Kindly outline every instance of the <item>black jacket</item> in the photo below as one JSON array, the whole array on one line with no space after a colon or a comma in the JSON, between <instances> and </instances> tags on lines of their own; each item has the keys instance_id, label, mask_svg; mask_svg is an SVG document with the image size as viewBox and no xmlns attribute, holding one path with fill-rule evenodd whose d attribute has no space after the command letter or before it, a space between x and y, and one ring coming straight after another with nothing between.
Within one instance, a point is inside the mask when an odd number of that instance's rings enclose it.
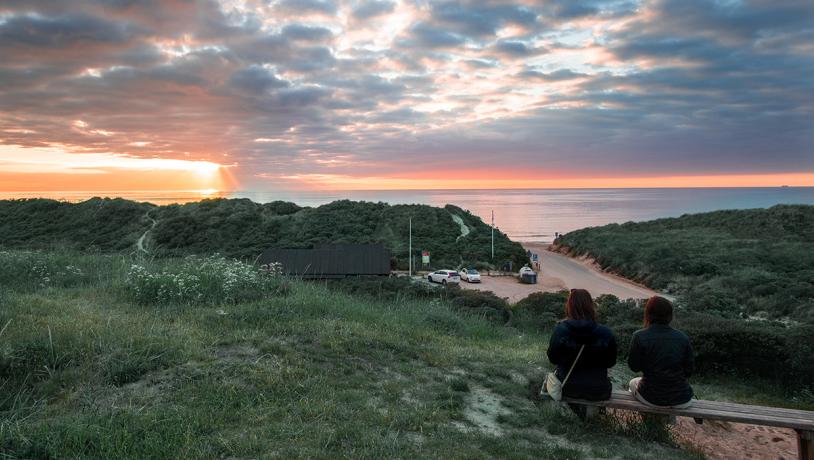
<instances>
[{"instance_id":1,"label":"black jacket","mask_svg":"<svg viewBox=\"0 0 814 460\"><path fill-rule=\"evenodd\" d=\"M562 382L567 374L579 351L581 345L586 345L584 350L563 390L563 395L568 397L592 400L602 400L609 399L611 394L611 384L607 375L607 369L616 365L617 347L615 338L610 329L593 321L587 320L564 320L555 327L551 337L547 355L551 363L557 365L556 375Z\"/></svg>"},{"instance_id":2,"label":"black jacket","mask_svg":"<svg viewBox=\"0 0 814 460\"><path fill-rule=\"evenodd\" d=\"M691 400L693 396L693 391L687 380L693 372L694 364L694 356L690 341L687 335L667 325L654 324L647 328L635 332L632 338L628 362L630 368L635 372L642 371L643 377L639 387L639 393L649 402L656 405L667 406L682 404Z\"/></svg>"}]
</instances>

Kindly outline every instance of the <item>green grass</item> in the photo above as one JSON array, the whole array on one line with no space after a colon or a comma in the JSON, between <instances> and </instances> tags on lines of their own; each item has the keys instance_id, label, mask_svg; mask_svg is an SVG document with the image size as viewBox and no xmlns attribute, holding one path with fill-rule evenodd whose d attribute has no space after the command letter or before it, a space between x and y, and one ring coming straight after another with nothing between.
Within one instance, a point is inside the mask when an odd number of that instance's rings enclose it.
<instances>
[{"instance_id":1,"label":"green grass","mask_svg":"<svg viewBox=\"0 0 814 460\"><path fill-rule=\"evenodd\" d=\"M0 355L0 458L645 458L695 458L695 454L674 448L667 439L606 420L585 424L572 415L533 397L533 388L549 368L545 359L546 335L504 327L479 316L468 315L442 301L408 300L387 301L354 297L314 284L291 282L286 290L269 291L264 298L237 302L224 298L206 298L199 304L182 302L147 305L131 297L125 276L134 261L154 271L171 270L174 262L135 261L123 257L77 256L91 279L52 287L37 282L38 272L17 273L16 284L3 284L0 295ZM63 253L53 266L71 259Z\"/></svg>"}]
</instances>

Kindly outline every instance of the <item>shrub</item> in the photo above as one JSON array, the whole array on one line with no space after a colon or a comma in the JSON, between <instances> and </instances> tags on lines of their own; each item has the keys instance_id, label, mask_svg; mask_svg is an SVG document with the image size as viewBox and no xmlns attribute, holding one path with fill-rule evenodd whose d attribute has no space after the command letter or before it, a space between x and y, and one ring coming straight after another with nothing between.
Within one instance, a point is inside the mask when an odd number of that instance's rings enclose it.
<instances>
[{"instance_id":1,"label":"shrub","mask_svg":"<svg viewBox=\"0 0 814 460\"><path fill-rule=\"evenodd\" d=\"M203 257L189 257L176 264L160 269L146 265L135 264L131 266L126 278L127 291L136 302L143 304L165 305L172 304L204 304L235 303L261 299L266 296L284 292L286 286L279 275L279 267L275 266L270 270L259 269L251 265L217 256Z\"/></svg>"},{"instance_id":2,"label":"shrub","mask_svg":"<svg viewBox=\"0 0 814 460\"><path fill-rule=\"evenodd\" d=\"M697 314L677 319L675 326L689 335L696 355L696 368L698 373L722 373L775 378L787 373L786 364L789 358L790 345L787 339L788 331L784 328L736 320L718 318L710 315Z\"/></svg>"},{"instance_id":3,"label":"shrub","mask_svg":"<svg viewBox=\"0 0 814 460\"><path fill-rule=\"evenodd\" d=\"M568 295L567 291L563 291L556 293L535 292L529 295L515 304L512 310L512 324L518 327L525 328L529 330L545 330L552 329L556 323L564 317L564 308Z\"/></svg>"},{"instance_id":4,"label":"shrub","mask_svg":"<svg viewBox=\"0 0 814 460\"><path fill-rule=\"evenodd\" d=\"M406 277L350 277L342 279L328 281L328 288L354 295L362 295L377 299L394 300L401 298L439 298L441 291L435 287L422 283L415 283Z\"/></svg>"},{"instance_id":5,"label":"shrub","mask_svg":"<svg viewBox=\"0 0 814 460\"><path fill-rule=\"evenodd\" d=\"M445 293L448 299L450 299L453 306L463 311L470 313L480 314L493 321L507 322L511 317L511 313L508 302L504 299L499 297L490 291L482 291L463 289L454 286L446 287Z\"/></svg>"},{"instance_id":6,"label":"shrub","mask_svg":"<svg viewBox=\"0 0 814 460\"><path fill-rule=\"evenodd\" d=\"M805 325L792 328L787 335L787 343L790 348L786 372L790 374L791 378L797 381L808 382L809 386L814 379L814 326L810 325Z\"/></svg>"}]
</instances>

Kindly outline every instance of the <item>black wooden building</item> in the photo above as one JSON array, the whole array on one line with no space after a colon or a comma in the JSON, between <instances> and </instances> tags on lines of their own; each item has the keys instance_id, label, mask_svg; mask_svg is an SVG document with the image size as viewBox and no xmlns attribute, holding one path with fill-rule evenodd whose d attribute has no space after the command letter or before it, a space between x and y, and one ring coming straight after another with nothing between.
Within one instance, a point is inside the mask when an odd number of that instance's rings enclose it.
<instances>
[{"instance_id":1,"label":"black wooden building","mask_svg":"<svg viewBox=\"0 0 814 460\"><path fill-rule=\"evenodd\" d=\"M259 265L274 263L281 264L283 274L308 279L321 279L344 278L350 276L388 276L390 272L390 251L381 244L335 244L319 246L313 249L268 249L261 254L257 261Z\"/></svg>"}]
</instances>

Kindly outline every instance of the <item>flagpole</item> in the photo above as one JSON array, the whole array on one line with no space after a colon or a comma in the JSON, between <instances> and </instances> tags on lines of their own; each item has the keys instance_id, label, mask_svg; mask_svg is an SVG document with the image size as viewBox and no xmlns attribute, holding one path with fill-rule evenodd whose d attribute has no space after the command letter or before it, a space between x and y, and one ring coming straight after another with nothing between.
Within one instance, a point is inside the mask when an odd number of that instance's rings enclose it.
<instances>
[{"instance_id":1,"label":"flagpole","mask_svg":"<svg viewBox=\"0 0 814 460\"><path fill-rule=\"evenodd\" d=\"M408 265L408 271L409 277L412 277L412 245L411 216L409 219L409 234Z\"/></svg>"},{"instance_id":2,"label":"flagpole","mask_svg":"<svg viewBox=\"0 0 814 460\"><path fill-rule=\"evenodd\" d=\"M494 259L494 212L492 209L491 214L491 258Z\"/></svg>"}]
</instances>

